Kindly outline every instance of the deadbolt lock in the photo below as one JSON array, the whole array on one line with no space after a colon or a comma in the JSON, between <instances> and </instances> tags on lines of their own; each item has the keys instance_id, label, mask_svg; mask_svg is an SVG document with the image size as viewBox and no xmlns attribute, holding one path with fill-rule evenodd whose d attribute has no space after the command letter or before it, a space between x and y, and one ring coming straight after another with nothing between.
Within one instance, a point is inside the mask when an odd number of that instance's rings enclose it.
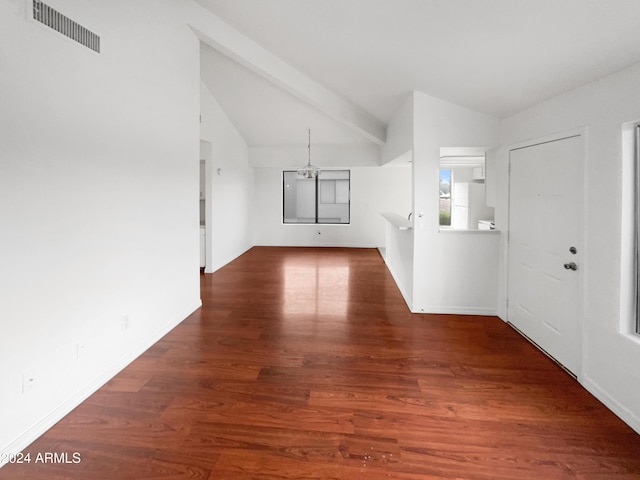
<instances>
[{"instance_id":1,"label":"deadbolt lock","mask_svg":"<svg viewBox=\"0 0 640 480\"><path fill-rule=\"evenodd\" d=\"M572 254L576 254L577 252L577 251L576 247L572 246L569 249L570 253Z\"/></svg>"}]
</instances>

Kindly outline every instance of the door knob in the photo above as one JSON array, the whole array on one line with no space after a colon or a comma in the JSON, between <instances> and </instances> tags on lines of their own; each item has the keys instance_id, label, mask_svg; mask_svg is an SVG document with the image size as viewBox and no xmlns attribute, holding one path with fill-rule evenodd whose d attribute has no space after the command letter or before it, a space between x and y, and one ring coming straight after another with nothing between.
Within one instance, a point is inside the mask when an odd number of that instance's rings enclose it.
<instances>
[{"instance_id":1,"label":"door knob","mask_svg":"<svg viewBox=\"0 0 640 480\"><path fill-rule=\"evenodd\" d=\"M576 263L574 262L568 262L570 263L565 263L564 266L565 269L570 270L576 271L577 269L578 268Z\"/></svg>"}]
</instances>

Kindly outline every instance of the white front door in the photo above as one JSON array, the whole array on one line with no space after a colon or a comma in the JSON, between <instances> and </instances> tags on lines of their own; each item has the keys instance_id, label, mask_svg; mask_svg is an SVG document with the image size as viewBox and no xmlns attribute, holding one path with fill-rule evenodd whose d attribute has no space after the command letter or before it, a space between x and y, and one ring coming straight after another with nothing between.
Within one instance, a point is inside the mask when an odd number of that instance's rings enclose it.
<instances>
[{"instance_id":1,"label":"white front door","mask_svg":"<svg viewBox=\"0 0 640 480\"><path fill-rule=\"evenodd\" d=\"M579 326L582 245L581 238L582 196L583 188L582 165L584 157L583 137L579 135L517 149L510 151L509 237L508 276L508 321L571 372L578 374L580 354L580 330Z\"/></svg>"}]
</instances>

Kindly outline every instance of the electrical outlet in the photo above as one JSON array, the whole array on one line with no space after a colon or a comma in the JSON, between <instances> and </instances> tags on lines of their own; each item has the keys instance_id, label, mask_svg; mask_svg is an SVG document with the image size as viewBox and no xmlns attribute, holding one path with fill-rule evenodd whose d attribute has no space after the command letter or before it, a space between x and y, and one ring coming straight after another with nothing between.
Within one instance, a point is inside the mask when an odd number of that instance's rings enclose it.
<instances>
[{"instance_id":1,"label":"electrical outlet","mask_svg":"<svg viewBox=\"0 0 640 480\"><path fill-rule=\"evenodd\" d=\"M36 375L32 372L26 372L28 373L23 373L22 390L22 394L26 393L35 387L36 383Z\"/></svg>"},{"instance_id":2,"label":"electrical outlet","mask_svg":"<svg viewBox=\"0 0 640 480\"><path fill-rule=\"evenodd\" d=\"M130 320L129 315L124 315L121 319L121 330L124 331L129 329L130 325Z\"/></svg>"}]
</instances>

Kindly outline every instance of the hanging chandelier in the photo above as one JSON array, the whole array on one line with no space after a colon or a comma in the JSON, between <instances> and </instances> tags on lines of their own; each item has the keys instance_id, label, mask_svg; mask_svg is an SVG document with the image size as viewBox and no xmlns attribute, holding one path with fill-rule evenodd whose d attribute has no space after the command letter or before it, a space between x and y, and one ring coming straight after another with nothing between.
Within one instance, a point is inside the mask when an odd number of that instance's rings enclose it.
<instances>
[{"instance_id":1,"label":"hanging chandelier","mask_svg":"<svg viewBox=\"0 0 640 480\"><path fill-rule=\"evenodd\" d=\"M308 163L303 167L297 170L297 175L308 179L312 179L317 177L321 172L320 168L311 164L310 153L310 129L308 129Z\"/></svg>"}]
</instances>

